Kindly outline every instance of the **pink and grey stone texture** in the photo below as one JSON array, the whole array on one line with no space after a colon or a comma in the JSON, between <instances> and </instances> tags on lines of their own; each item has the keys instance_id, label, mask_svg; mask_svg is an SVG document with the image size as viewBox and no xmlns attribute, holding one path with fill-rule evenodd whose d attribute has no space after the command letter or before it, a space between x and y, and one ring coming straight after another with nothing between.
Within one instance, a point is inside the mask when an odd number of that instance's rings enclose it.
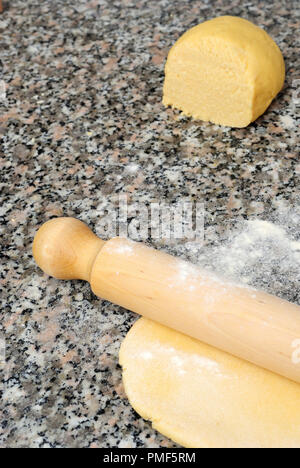
<instances>
[{"instance_id":1,"label":"pink and grey stone texture","mask_svg":"<svg viewBox=\"0 0 300 468\"><path fill-rule=\"evenodd\" d=\"M206 245L212 243L238 220L266 216L283 203L288 207L299 207L299 100L300 96L299 53L300 2L284 0L266 1L130 0L52 1L13 0L4 2L5 10L0 16L0 64L1 206L1 295L0 332L5 339L5 364L1 367L0 447L174 447L173 443L159 434L131 408L124 393L118 359L119 346L136 317L130 312L93 296L87 283L80 281L58 281L42 273L32 260L31 247L35 231L44 221L57 216L75 216L88 223L99 235L103 235L101 219L106 207L116 204L119 194L126 194L129 202L155 202L176 203L180 197L205 203ZM185 30L211 17L227 14L241 16L265 28L281 48L286 64L287 76L284 88L263 116L245 129L232 129L192 120L162 106L163 68L169 48ZM179 247L149 239L151 245L177 254Z\"/></svg>"}]
</instances>

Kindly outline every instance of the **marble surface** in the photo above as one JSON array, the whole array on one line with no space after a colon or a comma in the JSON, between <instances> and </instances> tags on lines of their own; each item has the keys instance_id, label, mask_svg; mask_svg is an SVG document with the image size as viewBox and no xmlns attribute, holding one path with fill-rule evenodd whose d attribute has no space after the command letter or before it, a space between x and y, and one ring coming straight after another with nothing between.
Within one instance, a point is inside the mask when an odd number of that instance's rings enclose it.
<instances>
[{"instance_id":1,"label":"marble surface","mask_svg":"<svg viewBox=\"0 0 300 468\"><path fill-rule=\"evenodd\" d=\"M0 77L1 191L1 331L6 343L6 359L1 370L0 447L173 447L173 443L156 432L132 410L124 393L118 361L119 345L136 318L132 313L93 296L87 284L81 281L58 281L42 273L34 263L31 253L32 240L37 229L44 221L57 216L75 216L88 223L99 235L103 235L102 216L107 205L116 203L119 194L126 194L130 203L161 201L171 204L183 197L205 203L206 245L213 243L238 220L266 217L280 206L299 207L299 124L295 102L300 89L299 72L299 1L242 1L127 0L54 1L4 0L5 10L0 17L1 73ZM161 101L164 63L169 48L185 30L208 18L230 13L247 18L266 29L280 46L286 62L287 76L284 89L262 117L246 129L230 129L181 117L179 112L163 108ZM152 245L185 256L184 248L152 240Z\"/></svg>"}]
</instances>

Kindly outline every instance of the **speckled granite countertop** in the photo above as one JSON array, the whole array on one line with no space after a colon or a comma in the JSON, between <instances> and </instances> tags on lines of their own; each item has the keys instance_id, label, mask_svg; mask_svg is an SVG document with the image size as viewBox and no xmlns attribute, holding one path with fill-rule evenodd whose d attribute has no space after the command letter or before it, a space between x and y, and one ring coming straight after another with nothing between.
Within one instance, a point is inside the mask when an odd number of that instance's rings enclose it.
<instances>
[{"instance_id":1,"label":"speckled granite countertop","mask_svg":"<svg viewBox=\"0 0 300 468\"><path fill-rule=\"evenodd\" d=\"M2 369L0 439L0 447L173 447L172 443L156 432L132 410L124 394L118 362L118 352L121 341L135 319L134 315L94 296L87 284L80 281L60 282L43 274L35 265L31 253L32 240L38 226L50 218L63 215L79 217L101 234L101 215L107 203L115 203L118 194L126 193L130 202L166 201L172 203L182 196L205 203L206 243L211 243L237 219L263 216L281 203L299 207L299 123L293 101L299 89L299 36L300 18L298 1L240 1L128 0L54 1L6 0L6 10L0 17L1 77L0 132L2 141L1 154L1 329L6 341L6 361ZM284 90L260 119L246 129L230 129L182 118L178 112L163 108L161 102L164 63L168 49L186 29L208 18L225 14L242 16L265 28L278 43L285 57L287 76Z\"/></svg>"}]
</instances>

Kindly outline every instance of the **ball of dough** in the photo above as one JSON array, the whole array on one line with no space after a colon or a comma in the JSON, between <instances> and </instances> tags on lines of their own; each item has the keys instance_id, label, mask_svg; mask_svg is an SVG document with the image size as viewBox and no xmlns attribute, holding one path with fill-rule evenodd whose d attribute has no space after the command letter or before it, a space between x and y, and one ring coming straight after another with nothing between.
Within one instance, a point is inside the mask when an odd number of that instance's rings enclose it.
<instances>
[{"instance_id":1,"label":"ball of dough","mask_svg":"<svg viewBox=\"0 0 300 468\"><path fill-rule=\"evenodd\" d=\"M212 347L150 320L143 318L138 320L130 330L122 344L120 352L120 363L123 368L123 380L126 393L134 409L144 418L152 421L154 428L184 447L201 448L300 448L300 385Z\"/></svg>"},{"instance_id":2,"label":"ball of dough","mask_svg":"<svg viewBox=\"0 0 300 468\"><path fill-rule=\"evenodd\" d=\"M268 34L263 30L245 19L229 16L224 16L213 19L200 24L184 33L171 49L168 56L165 68L165 77L163 93L163 102L165 106L171 106L180 109L184 114L198 119L232 127L244 127L263 114L274 98L282 88L285 76L285 68L283 58L279 48Z\"/></svg>"}]
</instances>

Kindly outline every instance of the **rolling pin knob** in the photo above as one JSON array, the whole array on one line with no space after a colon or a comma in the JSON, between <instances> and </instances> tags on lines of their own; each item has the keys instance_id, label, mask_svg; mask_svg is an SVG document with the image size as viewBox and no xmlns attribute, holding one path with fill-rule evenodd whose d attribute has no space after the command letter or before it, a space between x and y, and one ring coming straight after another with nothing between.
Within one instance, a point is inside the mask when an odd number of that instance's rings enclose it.
<instances>
[{"instance_id":1,"label":"rolling pin knob","mask_svg":"<svg viewBox=\"0 0 300 468\"><path fill-rule=\"evenodd\" d=\"M105 242L100 239L92 232L88 226L79 220L71 217L62 217L49 220L38 231L34 239L33 248L33 255L35 260L38 265L45 273L58 279L81 279L89 281L92 267L94 261Z\"/></svg>"}]
</instances>

